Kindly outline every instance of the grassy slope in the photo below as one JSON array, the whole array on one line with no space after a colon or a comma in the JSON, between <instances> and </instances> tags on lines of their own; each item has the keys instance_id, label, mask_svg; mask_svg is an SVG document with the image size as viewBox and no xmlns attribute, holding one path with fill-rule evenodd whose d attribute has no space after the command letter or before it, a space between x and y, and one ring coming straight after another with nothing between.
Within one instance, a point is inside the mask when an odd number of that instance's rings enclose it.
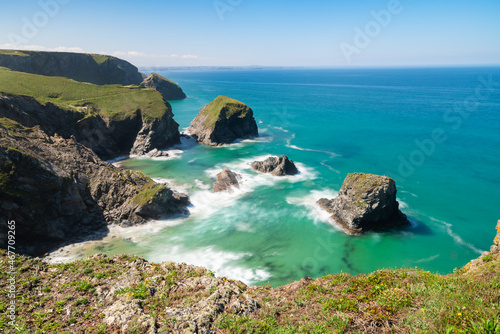
<instances>
[{"instance_id":1,"label":"grassy slope","mask_svg":"<svg viewBox=\"0 0 500 334\"><path fill-rule=\"evenodd\" d=\"M244 316L227 309L218 314L213 314L212 330L217 333L493 333L500 333L500 253L495 252L474 261L450 275L440 275L417 269L380 270L367 275L350 276L344 273L326 276L317 280L307 279L274 289L266 286L241 289L258 301L261 307L251 314ZM159 328L168 331L177 320L166 313L166 307L189 307L214 292L216 288L192 291L183 283L193 277L203 277L211 274L200 269L195 272L170 269L173 265L166 263L161 264L148 263L131 256L124 255L112 258L92 258L61 265L49 265L39 260L16 256L14 266L17 271L17 323L22 332L73 331L89 333L106 333L116 329L103 324L104 310L110 303L97 296L96 291L110 289L134 268L141 275L141 281L116 291L113 298L140 299L145 313L151 315ZM0 251L0 289L0 331L10 332L6 313L8 301L6 296L9 260L4 251ZM156 291L153 296L149 293L152 287ZM72 315L67 315L66 309L70 309Z\"/></svg>"},{"instance_id":2,"label":"grassy slope","mask_svg":"<svg viewBox=\"0 0 500 334\"><path fill-rule=\"evenodd\" d=\"M119 85L97 85L86 83L81 83L67 78L43 76L13 71L0 66L0 92L5 94L30 96L44 104L50 102L64 109L90 105L102 115L115 120L125 119L133 115L139 109L148 118L161 118L168 109L162 98L161 94L151 89L144 89L136 87L123 87Z\"/></svg>"},{"instance_id":3,"label":"grassy slope","mask_svg":"<svg viewBox=\"0 0 500 334\"><path fill-rule=\"evenodd\" d=\"M245 104L237 100L221 95L211 102L204 108L203 112L207 117L205 124L206 127L213 127L218 119L224 118L228 118L236 113L241 111L243 107L244 108L248 108ZM240 117L246 117L246 112L242 112Z\"/></svg>"}]
</instances>

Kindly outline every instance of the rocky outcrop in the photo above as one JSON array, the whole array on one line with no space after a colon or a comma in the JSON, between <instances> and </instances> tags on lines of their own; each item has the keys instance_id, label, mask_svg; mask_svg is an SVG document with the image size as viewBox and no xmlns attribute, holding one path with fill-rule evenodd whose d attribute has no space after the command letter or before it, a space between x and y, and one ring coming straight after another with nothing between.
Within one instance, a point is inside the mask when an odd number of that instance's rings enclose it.
<instances>
[{"instance_id":1,"label":"rocky outcrop","mask_svg":"<svg viewBox=\"0 0 500 334\"><path fill-rule=\"evenodd\" d=\"M141 74L135 66L124 60L115 57L102 55L60 52L22 51L0 50L0 67L5 67L17 71L48 76L59 76L68 78L82 82L87 82L101 85L105 84L138 85L142 82L143 78Z\"/></svg>"},{"instance_id":2,"label":"rocky outcrop","mask_svg":"<svg viewBox=\"0 0 500 334\"><path fill-rule=\"evenodd\" d=\"M152 88L156 90L161 93L165 100L181 100L186 98L186 96L179 85L176 83L156 73L151 73L151 75L146 78L141 84L140 87Z\"/></svg>"},{"instance_id":3,"label":"rocky outcrop","mask_svg":"<svg viewBox=\"0 0 500 334\"><path fill-rule=\"evenodd\" d=\"M324 209L332 214L332 218L349 233L357 234L369 230L376 230L398 226L410 225L408 219L399 209L399 205L396 199L396 186L394 180L386 176L381 176L372 174L358 173L348 174L342 185L338 196L333 199L322 198L317 203Z\"/></svg>"},{"instance_id":4,"label":"rocky outcrop","mask_svg":"<svg viewBox=\"0 0 500 334\"><path fill-rule=\"evenodd\" d=\"M5 118L0 118L0 216L16 221L17 245L25 248L27 253L38 254L47 250L51 243L57 244L67 241L74 236L88 234L108 224L117 223L124 225L140 224L152 219L183 212L188 204L188 196L175 193L164 184L158 184L140 172L119 170L112 165L103 161L90 149L73 139L65 139L57 135L49 136L38 127L27 128L12 120Z\"/></svg>"},{"instance_id":5,"label":"rocky outcrop","mask_svg":"<svg viewBox=\"0 0 500 334\"><path fill-rule=\"evenodd\" d=\"M279 176L293 175L298 173L298 170L292 160L290 160L285 154L281 157L270 157L263 161L256 161L251 163L251 166L253 169L263 173L271 173L272 175Z\"/></svg>"},{"instance_id":6,"label":"rocky outcrop","mask_svg":"<svg viewBox=\"0 0 500 334\"><path fill-rule=\"evenodd\" d=\"M158 119L149 117L139 110L124 118L111 119L96 112L90 111L88 106L85 110L64 109L51 103L42 104L33 98L25 96L12 96L0 94L0 117L7 117L14 120L27 127L38 125L50 136L57 134L65 138L73 137L80 143L90 148L102 159L111 159L119 156L132 154L142 155L154 149L161 149L171 146L180 142L180 135L169 104L165 102L165 111L162 117Z\"/></svg>"},{"instance_id":7,"label":"rocky outcrop","mask_svg":"<svg viewBox=\"0 0 500 334\"><path fill-rule=\"evenodd\" d=\"M217 174L217 180L213 185L213 192L219 192L228 190L232 187L239 187L239 184L238 179L242 177L238 174L233 172L226 167L221 171L221 172Z\"/></svg>"},{"instance_id":8,"label":"rocky outcrop","mask_svg":"<svg viewBox=\"0 0 500 334\"><path fill-rule=\"evenodd\" d=\"M241 102L225 96L218 96L215 100L203 107L192 122L188 131L198 142L206 145L215 146L232 143L239 138L246 138L253 137L258 135L258 129L254 118L252 109Z\"/></svg>"}]
</instances>

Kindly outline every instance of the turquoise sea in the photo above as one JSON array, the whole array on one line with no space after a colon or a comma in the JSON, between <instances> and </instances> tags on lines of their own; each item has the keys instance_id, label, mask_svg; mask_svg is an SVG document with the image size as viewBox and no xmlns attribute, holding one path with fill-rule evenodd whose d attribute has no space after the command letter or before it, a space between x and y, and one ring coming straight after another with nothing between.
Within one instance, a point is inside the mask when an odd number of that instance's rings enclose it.
<instances>
[{"instance_id":1,"label":"turquoise sea","mask_svg":"<svg viewBox=\"0 0 500 334\"><path fill-rule=\"evenodd\" d=\"M218 148L200 146L187 139L172 151L172 157L166 160L135 158L121 162L124 166L142 171L151 177L167 180L175 188L191 195L190 215L127 230L123 229L78 253L79 258L101 251L111 254L127 252L142 256L152 261L178 261L207 267L218 275L241 280L251 285L270 284L274 287L306 276L316 277L339 272L364 273L383 268L416 267L447 274L490 248L500 214L500 68L477 67L471 68L370 69L286 69L156 71L179 84L188 96L187 100L171 102L176 120L184 130L203 106L219 95L227 95L247 104L253 109L261 137ZM328 216L314 204L320 197L334 197L349 172L364 172L387 175L396 180L401 210L412 220L412 227L353 237L329 224ZM271 155L284 155L296 162L301 173L297 176L281 178L256 173L250 169L249 162ZM243 175L242 188L230 194L211 194L211 188L215 175L225 166Z\"/></svg>"}]
</instances>

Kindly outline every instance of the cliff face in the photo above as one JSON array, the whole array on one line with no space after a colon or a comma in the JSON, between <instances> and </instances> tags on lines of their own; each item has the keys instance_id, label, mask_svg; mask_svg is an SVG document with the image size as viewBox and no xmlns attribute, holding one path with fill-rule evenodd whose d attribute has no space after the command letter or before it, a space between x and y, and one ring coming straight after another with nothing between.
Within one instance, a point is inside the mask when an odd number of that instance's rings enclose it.
<instances>
[{"instance_id":1,"label":"cliff face","mask_svg":"<svg viewBox=\"0 0 500 334\"><path fill-rule=\"evenodd\" d=\"M215 100L203 107L190 125L189 132L201 143L207 145L214 146L231 143L240 138L246 138L253 137L258 135L258 129L254 118L252 109L245 104L234 99L224 96L218 96Z\"/></svg>"},{"instance_id":2,"label":"cliff face","mask_svg":"<svg viewBox=\"0 0 500 334\"><path fill-rule=\"evenodd\" d=\"M165 215L183 212L188 202L187 196L175 193L163 185L157 184L140 172L122 171L103 161L90 149L72 139L65 139L58 136L49 136L38 127L28 128L6 118L0 118L0 215L6 219L16 221L17 242L19 246L24 246L27 253L36 254L47 250L51 242L63 242L76 235L85 235L106 224L117 223L128 225L144 223L149 219L155 219Z\"/></svg>"},{"instance_id":3,"label":"cliff face","mask_svg":"<svg viewBox=\"0 0 500 334\"><path fill-rule=\"evenodd\" d=\"M58 52L22 51L0 50L0 66L16 71L49 76L58 76L70 78L77 81L83 82L87 82L101 85L106 84L112 84L129 85L134 84L139 85L143 80L141 74L136 67L126 61L110 56L86 54Z\"/></svg>"},{"instance_id":4,"label":"cliff face","mask_svg":"<svg viewBox=\"0 0 500 334\"><path fill-rule=\"evenodd\" d=\"M181 100L186 98L186 96L179 85L176 83L156 73L152 73L151 75L144 79L140 86L141 87L153 88L161 93L165 100L169 101L172 100Z\"/></svg>"}]
</instances>

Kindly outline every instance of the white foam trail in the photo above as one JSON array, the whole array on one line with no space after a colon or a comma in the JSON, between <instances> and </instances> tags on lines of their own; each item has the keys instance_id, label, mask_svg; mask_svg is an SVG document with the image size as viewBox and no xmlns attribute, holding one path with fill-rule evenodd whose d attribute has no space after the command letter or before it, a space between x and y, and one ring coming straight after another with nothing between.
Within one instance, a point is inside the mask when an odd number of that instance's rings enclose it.
<instances>
[{"instance_id":1,"label":"white foam trail","mask_svg":"<svg viewBox=\"0 0 500 334\"><path fill-rule=\"evenodd\" d=\"M287 133L290 131L281 127L275 126L273 128L281 131Z\"/></svg>"},{"instance_id":2,"label":"white foam trail","mask_svg":"<svg viewBox=\"0 0 500 334\"><path fill-rule=\"evenodd\" d=\"M405 209L409 208L409 205L405 202L401 200L398 197L397 200L399 204L399 208L401 209Z\"/></svg>"},{"instance_id":3,"label":"white foam trail","mask_svg":"<svg viewBox=\"0 0 500 334\"><path fill-rule=\"evenodd\" d=\"M271 277L270 273L261 268L247 268L233 262L235 262L253 254L249 253L234 253L217 250L214 246L209 246L196 249L186 249L177 245L161 250L161 254L152 254L148 257L154 262L159 262L167 260L177 262L185 262L193 265L202 266L216 273L217 276L223 276L228 278L240 280L249 285L256 282L264 281ZM168 253L168 259L164 258Z\"/></svg>"},{"instance_id":4,"label":"white foam trail","mask_svg":"<svg viewBox=\"0 0 500 334\"><path fill-rule=\"evenodd\" d=\"M119 162L121 162L121 161L129 159L131 157L128 155L123 155L125 156L120 156L114 159L108 160L107 161L107 162L112 164L116 166L119 166Z\"/></svg>"},{"instance_id":5,"label":"white foam trail","mask_svg":"<svg viewBox=\"0 0 500 334\"><path fill-rule=\"evenodd\" d=\"M430 219L438 223L442 224L445 228L448 235L453 238L454 241L458 244L466 247L479 254L483 254L483 251L476 247L472 244L463 240L459 235L454 232L453 233L452 227L453 225L444 221L439 220L432 217L430 217Z\"/></svg>"},{"instance_id":6,"label":"white foam trail","mask_svg":"<svg viewBox=\"0 0 500 334\"><path fill-rule=\"evenodd\" d=\"M200 189L207 190L212 188L211 185L207 184L205 184L202 180L198 179L196 179L194 180L196 187L198 187Z\"/></svg>"},{"instance_id":7,"label":"white foam trail","mask_svg":"<svg viewBox=\"0 0 500 334\"><path fill-rule=\"evenodd\" d=\"M193 185L189 184L181 184L177 183L177 181L173 179L159 178L153 178L153 179L156 183L165 184L171 189L177 192L188 194L190 193L190 191L193 187Z\"/></svg>"},{"instance_id":8,"label":"white foam trail","mask_svg":"<svg viewBox=\"0 0 500 334\"><path fill-rule=\"evenodd\" d=\"M318 199L325 198L331 199L337 196L338 192L328 189L324 190L313 190L307 195L300 197L287 197L286 199L287 203L292 205L299 206L303 206L307 209L306 216L313 220L316 223L320 222L327 223L335 227L335 224L332 224L331 214L321 208L317 203Z\"/></svg>"},{"instance_id":9,"label":"white foam trail","mask_svg":"<svg viewBox=\"0 0 500 334\"><path fill-rule=\"evenodd\" d=\"M423 263L430 262L434 260L440 256L440 254L436 254L436 255L426 258L420 259L414 262L419 263Z\"/></svg>"},{"instance_id":10,"label":"white foam trail","mask_svg":"<svg viewBox=\"0 0 500 334\"><path fill-rule=\"evenodd\" d=\"M336 157L340 156L340 155L330 151L326 150L320 150L305 148L300 147L291 144L291 140L287 140L287 142L286 146L290 148L298 150L303 151L315 152L322 153Z\"/></svg>"},{"instance_id":11,"label":"white foam trail","mask_svg":"<svg viewBox=\"0 0 500 334\"><path fill-rule=\"evenodd\" d=\"M332 171L338 174L342 173L340 171L335 169L329 165L323 162L320 163L320 164L325 166Z\"/></svg>"}]
</instances>

